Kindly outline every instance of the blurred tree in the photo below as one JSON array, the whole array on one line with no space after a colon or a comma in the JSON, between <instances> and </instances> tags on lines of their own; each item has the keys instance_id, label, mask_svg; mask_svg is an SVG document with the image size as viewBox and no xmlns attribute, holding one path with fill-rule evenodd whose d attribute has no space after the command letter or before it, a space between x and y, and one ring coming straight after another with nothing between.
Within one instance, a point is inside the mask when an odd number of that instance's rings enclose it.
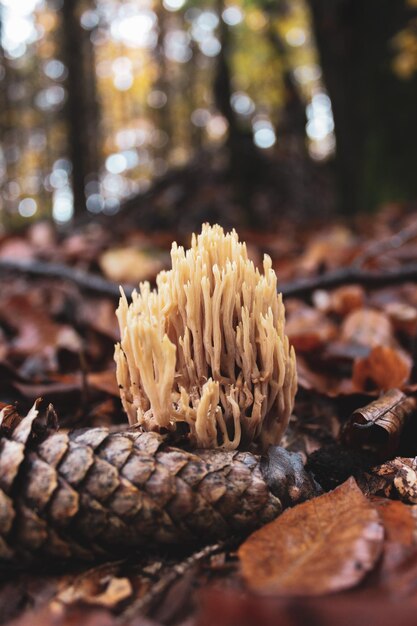
<instances>
[{"instance_id":1,"label":"blurred tree","mask_svg":"<svg viewBox=\"0 0 417 626\"><path fill-rule=\"evenodd\" d=\"M229 172L236 190L237 199L244 208L248 224L253 224L256 218L251 199L254 185L260 181L265 170L263 166L263 159L253 144L252 133L249 129L245 129L239 121L232 105L232 95L234 90L232 86L231 53L232 43L230 29L226 23L221 17L225 7L223 0L217 0L216 7L219 20L218 34L221 47L217 56L213 86L214 101L218 110L228 122L228 133L226 143L226 147L229 153Z\"/></svg>"},{"instance_id":2,"label":"blurred tree","mask_svg":"<svg viewBox=\"0 0 417 626\"><path fill-rule=\"evenodd\" d=\"M79 0L64 0L62 7L62 56L68 72L67 77L67 100L65 114L68 131L69 154L72 164L72 175L74 202L74 214L84 213L86 202L85 185L89 178L93 177L97 180L101 160L100 151L99 107L96 86L94 48L91 39L91 33L82 28L80 21L81 11L87 9L90 4L92 9L96 3Z\"/></svg>"},{"instance_id":3,"label":"blurred tree","mask_svg":"<svg viewBox=\"0 0 417 626\"><path fill-rule=\"evenodd\" d=\"M204 164L200 178L191 177L181 194L177 189L179 207L201 187L201 182L214 174L223 194L207 193L203 204L208 210L224 211L226 189L232 210L250 224L258 224L261 210L266 217L277 208L304 206L309 184L303 184L307 167L305 105L311 108L313 97L324 95L304 0L235 0L232 5L226 0L165 0L161 2L110 0L0 0L5 24L2 106L4 177L0 182L5 210L19 222L51 213L58 224L70 221L74 211L82 215L87 204L90 213L114 215L124 203L142 195L152 182L172 168L193 167L195 159ZM321 141L309 133L308 147Z\"/></svg>"},{"instance_id":4,"label":"blurred tree","mask_svg":"<svg viewBox=\"0 0 417 626\"><path fill-rule=\"evenodd\" d=\"M4 48L2 44L3 24L3 8L0 2L0 66L1 78L0 101L0 139L2 148L4 149L5 136L9 127L8 112L9 108L7 98L7 66L5 60Z\"/></svg>"},{"instance_id":5,"label":"blurred tree","mask_svg":"<svg viewBox=\"0 0 417 626\"><path fill-rule=\"evenodd\" d=\"M394 51L393 38L406 27L415 11L403 0L309 0L313 18L314 28L326 86L331 99L335 123L336 147L336 165L339 184L341 206L346 212L372 209L384 202L394 200L408 200L417 198L417 177L415 171L415 164L417 156L417 139L415 131L415 119L417 108L417 74L404 80L393 72Z\"/></svg>"}]
</instances>

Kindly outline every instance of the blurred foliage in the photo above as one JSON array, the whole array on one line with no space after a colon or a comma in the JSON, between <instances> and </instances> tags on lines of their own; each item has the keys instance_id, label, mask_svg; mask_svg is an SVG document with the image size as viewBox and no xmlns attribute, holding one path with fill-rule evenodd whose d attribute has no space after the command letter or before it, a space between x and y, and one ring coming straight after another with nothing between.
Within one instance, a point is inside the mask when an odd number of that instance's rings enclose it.
<instances>
[{"instance_id":1,"label":"blurred foliage","mask_svg":"<svg viewBox=\"0 0 417 626\"><path fill-rule=\"evenodd\" d=\"M286 98L283 82L285 72L293 73L302 98L309 110L310 125L307 129L313 155L325 159L334 147L330 104L324 93L307 9L303 0L279 2L236 0L229 2L166 0L162 3L149 0L69 0L64 7L62 0L2 0L0 8L2 38L0 77L2 84L0 174L3 222L13 224L50 213L59 224L69 220L81 199L73 190L82 159L86 207L92 214L115 214L124 200L147 189L153 179L164 175L168 168L184 164L201 149L220 146L226 141L229 122L219 110L213 90L220 55L224 53L230 66L233 112L241 129L251 133L258 148L272 153L280 142L279 125ZM223 48L221 23L225 26L229 40L227 53ZM78 56L78 70L71 69L69 58ZM79 23L67 25L74 15Z\"/></svg>"},{"instance_id":2,"label":"blurred foliage","mask_svg":"<svg viewBox=\"0 0 417 626\"><path fill-rule=\"evenodd\" d=\"M412 77L417 71L417 18L411 18L406 27L397 34L392 42L395 52L393 63L393 69L397 76L406 80ZM412 9L417 9L417 0L408 0L408 6Z\"/></svg>"},{"instance_id":3,"label":"blurred foliage","mask_svg":"<svg viewBox=\"0 0 417 626\"><path fill-rule=\"evenodd\" d=\"M15 226L46 215L63 225L75 215L115 215L125 201L147 191L151 184L173 168L184 166L205 151L220 154L219 148L227 147L235 183L239 175L243 182L241 196L248 196L244 182L251 177L258 181L267 156L281 163L289 156L290 165L280 171L280 180L292 178L291 187L307 190L306 175L306 146L312 159L321 163L333 156L337 139L337 168L343 170L340 197L346 208L373 206L389 199L408 198L410 182L397 173L407 171L402 160L395 169L388 160L393 145L409 135L407 112L401 119L382 103L382 93L410 108L414 101L392 81L413 83L417 67L417 35L416 0L400 0L401 25L389 31L391 8L384 2L384 26L376 28L376 12L369 4L354 12L352 1L272 0L33 0L0 0L0 208L3 225ZM385 128L392 127L391 137L384 141ZM351 198L350 189L358 189L357 199ZM251 156L243 166L239 155ZM381 77L378 85L370 74ZM324 79L329 87L329 97L324 88ZM324 78L315 42L323 64ZM286 205L295 204L292 196ZM394 172L390 179L385 170Z\"/></svg>"}]
</instances>

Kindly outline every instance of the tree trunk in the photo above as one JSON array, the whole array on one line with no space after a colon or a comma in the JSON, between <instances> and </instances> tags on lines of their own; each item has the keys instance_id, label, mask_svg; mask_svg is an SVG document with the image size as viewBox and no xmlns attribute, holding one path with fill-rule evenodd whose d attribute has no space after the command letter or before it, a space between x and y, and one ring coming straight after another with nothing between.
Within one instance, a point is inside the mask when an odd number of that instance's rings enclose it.
<instances>
[{"instance_id":1,"label":"tree trunk","mask_svg":"<svg viewBox=\"0 0 417 626\"><path fill-rule=\"evenodd\" d=\"M224 0L217 0L216 7L220 22L219 27L219 36L221 47L217 60L213 85L213 93L216 105L218 109L228 123L227 147L229 158L229 167L230 177L234 186L236 199L243 210L247 226L253 226L259 222L253 200L253 194L257 186L261 185L266 171L265 159L256 148L254 144L251 129L242 128L231 103L231 97L233 93L232 78L230 66L230 58L232 45L229 28L221 17L224 6Z\"/></svg>"},{"instance_id":2,"label":"tree trunk","mask_svg":"<svg viewBox=\"0 0 417 626\"><path fill-rule=\"evenodd\" d=\"M94 59L94 51L89 32L84 30L80 25L78 0L65 0L62 7L63 25L62 31L63 43L63 59L68 71L67 88L66 120L67 124L69 154L72 164L72 178L75 216L83 213L86 203L85 188L86 180L89 175L98 175L99 163L99 108L96 90Z\"/></svg>"},{"instance_id":3,"label":"tree trunk","mask_svg":"<svg viewBox=\"0 0 417 626\"><path fill-rule=\"evenodd\" d=\"M310 0L314 27L325 82L332 104L335 123L336 149L336 168L339 186L340 207L346 212L372 209L386 201L415 199L417 192L417 177L415 173L415 162L417 155L417 141L412 129L417 108L417 74L408 80L399 79L393 72L392 63L395 52L392 45L392 38L407 25L412 13L407 7L406 0L369 0L362 2L355 0Z\"/></svg>"}]
</instances>

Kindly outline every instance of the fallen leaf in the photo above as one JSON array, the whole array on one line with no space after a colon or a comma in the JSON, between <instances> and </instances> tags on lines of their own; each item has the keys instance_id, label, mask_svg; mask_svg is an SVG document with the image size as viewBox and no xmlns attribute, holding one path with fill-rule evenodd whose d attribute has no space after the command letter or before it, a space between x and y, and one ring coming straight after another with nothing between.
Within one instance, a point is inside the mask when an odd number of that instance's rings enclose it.
<instances>
[{"instance_id":1,"label":"fallen leaf","mask_svg":"<svg viewBox=\"0 0 417 626\"><path fill-rule=\"evenodd\" d=\"M385 531L385 540L388 541L398 543L405 546L410 546L417 543L417 506L413 506L407 505L402 502L380 497L375 497L371 500L379 512Z\"/></svg>"},{"instance_id":2,"label":"fallen leaf","mask_svg":"<svg viewBox=\"0 0 417 626\"><path fill-rule=\"evenodd\" d=\"M115 312L115 307L114 302L103 298L95 298L94 301L88 300L85 299L79 309L79 315L83 324L104 335L114 341L120 340L120 332Z\"/></svg>"},{"instance_id":3,"label":"fallen leaf","mask_svg":"<svg viewBox=\"0 0 417 626\"><path fill-rule=\"evenodd\" d=\"M330 341L336 336L337 330L335 325L324 315L320 311L304 305L294 310L289 309L288 319L286 325L286 332L292 345L296 351L304 352L308 352L316 349Z\"/></svg>"},{"instance_id":4,"label":"fallen leaf","mask_svg":"<svg viewBox=\"0 0 417 626\"><path fill-rule=\"evenodd\" d=\"M29 294L21 294L2 299L0 309L0 320L17 333L10 345L10 354L23 355L44 354L52 363L58 349L64 348L72 352L78 353L82 348L82 342L76 331L69 325L55 323L49 313L32 300ZM57 366L50 364L52 370Z\"/></svg>"},{"instance_id":5,"label":"fallen leaf","mask_svg":"<svg viewBox=\"0 0 417 626\"><path fill-rule=\"evenodd\" d=\"M305 272L311 273L315 272L324 265L327 269L338 267L347 263L351 260L354 252L355 242L351 231L344 226L335 225L322 231L311 237L305 251L298 259L298 267Z\"/></svg>"},{"instance_id":6,"label":"fallen leaf","mask_svg":"<svg viewBox=\"0 0 417 626\"><path fill-rule=\"evenodd\" d=\"M321 311L325 313L334 313L343 317L344 317L353 311L363 307L365 299L365 293L363 288L358 285L347 285L336 289L331 292L320 290L315 291L312 298L315 306Z\"/></svg>"},{"instance_id":7,"label":"fallen leaf","mask_svg":"<svg viewBox=\"0 0 417 626\"><path fill-rule=\"evenodd\" d=\"M11 236L4 238L0 245L0 258L14 260L18 259L23 260L29 260L34 258L34 251L32 245L27 240L17 236Z\"/></svg>"},{"instance_id":8,"label":"fallen leaf","mask_svg":"<svg viewBox=\"0 0 417 626\"><path fill-rule=\"evenodd\" d=\"M94 588L95 579L91 582L85 574L82 578L85 584L76 583L66 589L57 596L57 600L65 604L73 604L79 602L84 602L88 604L109 608L115 607L121 602L130 597L132 593L132 586L128 578L112 576L106 577L101 583L104 588L101 592Z\"/></svg>"},{"instance_id":9,"label":"fallen leaf","mask_svg":"<svg viewBox=\"0 0 417 626\"><path fill-rule=\"evenodd\" d=\"M399 626L416 626L416 605L413 599L399 602L391 600L385 596L369 597L362 594L359 598L353 595L331 596L320 598L269 598L230 589L211 588L202 592L200 596L200 607L195 626L271 626L304 626L308 625L325 626L391 626L395 623Z\"/></svg>"},{"instance_id":10,"label":"fallen leaf","mask_svg":"<svg viewBox=\"0 0 417 626\"><path fill-rule=\"evenodd\" d=\"M378 566L367 580L364 590L365 595L370 590L381 589L386 597L396 597L402 600L408 596L414 596L416 591L417 557L417 506L411 506L398 501L376 497L371 500L377 508L383 524L385 533L383 553Z\"/></svg>"},{"instance_id":11,"label":"fallen leaf","mask_svg":"<svg viewBox=\"0 0 417 626\"><path fill-rule=\"evenodd\" d=\"M400 500L406 503L413 504L417 504L417 457L413 458L398 457L372 469L361 484L364 491L369 494L378 495Z\"/></svg>"},{"instance_id":12,"label":"fallen leaf","mask_svg":"<svg viewBox=\"0 0 417 626\"><path fill-rule=\"evenodd\" d=\"M374 454L378 454L377 459L385 459L394 454L398 447L399 442L405 423L416 410L417 402L415 398L407 396L398 389L391 389L385 394L364 407L356 409L344 426L342 437L345 444L353 447L370 450Z\"/></svg>"},{"instance_id":13,"label":"fallen leaf","mask_svg":"<svg viewBox=\"0 0 417 626\"><path fill-rule=\"evenodd\" d=\"M13 626L32 626L36 624L44 626L77 626L81 624L84 626L115 626L116 622L116 618L109 613L103 610L93 609L89 607L76 607L66 610L64 606L58 608L55 604L53 607L44 608L38 611L28 611L20 618L13 622Z\"/></svg>"},{"instance_id":14,"label":"fallen leaf","mask_svg":"<svg viewBox=\"0 0 417 626\"><path fill-rule=\"evenodd\" d=\"M153 279L159 271L163 269L163 263L160 258L151 255L135 247L127 247L123 248L115 248L105 251L99 259L100 267L107 278L115 282L136 284L142 281Z\"/></svg>"},{"instance_id":15,"label":"fallen leaf","mask_svg":"<svg viewBox=\"0 0 417 626\"><path fill-rule=\"evenodd\" d=\"M396 331L402 332L410 337L414 337L417 331L417 308L406 303L397 301L387 304L386 310Z\"/></svg>"},{"instance_id":16,"label":"fallen leaf","mask_svg":"<svg viewBox=\"0 0 417 626\"><path fill-rule=\"evenodd\" d=\"M380 390L383 391L396 387L403 387L410 377L412 366L412 359L402 350L381 345L373 348L368 356L356 359L354 363L352 379L354 387L358 391Z\"/></svg>"},{"instance_id":17,"label":"fallen leaf","mask_svg":"<svg viewBox=\"0 0 417 626\"><path fill-rule=\"evenodd\" d=\"M244 578L249 588L259 592L292 595L317 595L347 589L359 583L375 564L381 552L383 539L383 529L376 509L362 493L354 479L350 478L335 490L301 504L284 512L279 518L254 533L243 543L238 552Z\"/></svg>"},{"instance_id":18,"label":"fallen leaf","mask_svg":"<svg viewBox=\"0 0 417 626\"><path fill-rule=\"evenodd\" d=\"M379 346L392 346L395 342L391 322L385 314L377 310L363 308L352 312L344 321L342 326L341 339L346 342L349 342L373 348Z\"/></svg>"},{"instance_id":19,"label":"fallen leaf","mask_svg":"<svg viewBox=\"0 0 417 626\"><path fill-rule=\"evenodd\" d=\"M307 358L297 354L297 368L298 386L306 390L310 390L331 398L341 396L349 396L358 392L354 388L350 377L338 374L337 370L333 367L333 373L323 372L314 362L310 364Z\"/></svg>"},{"instance_id":20,"label":"fallen leaf","mask_svg":"<svg viewBox=\"0 0 417 626\"><path fill-rule=\"evenodd\" d=\"M115 368L114 368L100 372L92 372L87 375L87 380L88 386L93 388L99 391L118 397L120 396L120 391L116 379Z\"/></svg>"}]
</instances>

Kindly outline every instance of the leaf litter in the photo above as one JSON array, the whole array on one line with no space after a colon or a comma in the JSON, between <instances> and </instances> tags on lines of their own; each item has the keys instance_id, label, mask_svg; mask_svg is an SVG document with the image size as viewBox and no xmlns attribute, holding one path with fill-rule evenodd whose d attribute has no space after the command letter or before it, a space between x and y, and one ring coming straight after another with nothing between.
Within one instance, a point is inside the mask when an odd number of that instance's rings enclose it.
<instances>
[{"instance_id":1,"label":"leaf litter","mask_svg":"<svg viewBox=\"0 0 417 626\"><path fill-rule=\"evenodd\" d=\"M279 234L242 233L256 262L264 252L270 254L281 284L313 278L319 286L300 297L286 297L288 335L298 349L299 390L295 410L283 443L290 451L300 452L304 462L317 455L327 474L329 492L296 506L257 533L265 534L260 551L256 533L239 547L239 542L219 548L217 553L193 560L193 555L161 554L139 562L123 561L103 576L80 565L76 572L15 572L0 584L1 621L17 618L17 623L86 624L213 624L303 624L312 619L321 624L349 624L361 618L367 622L414 624L417 571L417 462L417 431L414 407L417 316L417 293L413 282L402 281L371 290L365 281L321 289L320 277L331 271L360 270L398 270L415 259L415 241L407 241L402 248L390 249L389 238L412 222L412 217L394 206L378 215L375 231L390 234L382 248L377 236L372 239L369 226L290 225ZM137 228L114 235L98 224L67 235L58 234L49 224L36 224L24 233L0 238L0 270L2 274L2 300L0 304L0 401L26 410L39 394L55 404L62 427L125 424L114 382L113 346L117 336L114 299L66 280L39 275L34 278L1 269L1 260L18 259L61 265L123 282L151 279L166 262L172 238L188 244L188 236L171 233L150 235ZM399 399L398 405L387 400L392 393ZM138 267L132 275L132 258ZM392 603L401 597L401 607ZM152 598L138 606L138 600Z\"/></svg>"}]
</instances>

